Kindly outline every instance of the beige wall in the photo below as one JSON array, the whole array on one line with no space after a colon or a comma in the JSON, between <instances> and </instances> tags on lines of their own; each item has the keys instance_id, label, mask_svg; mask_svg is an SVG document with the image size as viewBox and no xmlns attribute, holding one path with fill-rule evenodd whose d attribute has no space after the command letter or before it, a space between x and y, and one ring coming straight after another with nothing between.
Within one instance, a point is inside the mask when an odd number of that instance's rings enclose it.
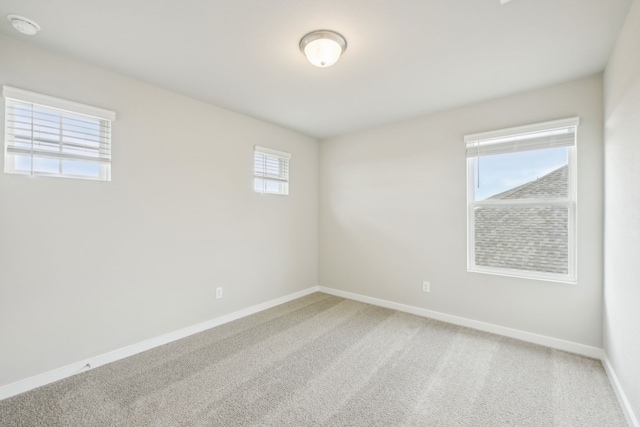
<instances>
[{"instance_id":1,"label":"beige wall","mask_svg":"<svg viewBox=\"0 0 640 427\"><path fill-rule=\"evenodd\" d=\"M602 298L603 144L602 77L597 75L568 83L395 124L322 141L320 149L320 285L423 308L596 347L602 347ZM573 285L466 272L466 163L463 136L467 134L568 117L581 116L578 143L578 283ZM422 293L422 280L431 281L431 293Z\"/></svg>"},{"instance_id":2,"label":"beige wall","mask_svg":"<svg viewBox=\"0 0 640 427\"><path fill-rule=\"evenodd\" d=\"M594 76L560 85L335 138L318 143L313 139L0 36L0 83L111 109L119 114L114 126L113 181L109 183L0 174L0 386L319 284L321 285L597 347L602 346L603 100L601 76ZM466 170L463 134L580 115L578 147L579 240L577 285L467 273L466 268ZM640 182L633 162L639 157L637 119L640 108L639 62L631 40L638 40L640 12L636 1L606 74L607 160L607 278L604 344L638 412L640 391L630 378L638 378L639 348L628 343L639 335L637 269L637 191L631 183ZM256 144L292 152L290 197L262 196L252 192L252 147ZM225 298L215 301L216 286L225 286ZM431 280L431 294L421 292L422 280Z\"/></svg>"},{"instance_id":3,"label":"beige wall","mask_svg":"<svg viewBox=\"0 0 640 427\"><path fill-rule=\"evenodd\" d=\"M317 284L317 187L318 143L313 139L73 60L58 56L0 36L0 83L114 110L119 115L113 127L113 179L110 183L56 178L36 178L0 173L0 386L307 288ZM290 196L262 196L252 191L253 148L255 144L292 152ZM215 300L215 287L224 286L224 299Z\"/></svg>"},{"instance_id":4,"label":"beige wall","mask_svg":"<svg viewBox=\"0 0 640 427\"><path fill-rule=\"evenodd\" d=\"M640 419L640 222L640 57L639 53L640 31L640 3L636 0L631 9L605 73L605 236L605 293L604 316L604 348L615 371L636 418Z\"/></svg>"}]
</instances>

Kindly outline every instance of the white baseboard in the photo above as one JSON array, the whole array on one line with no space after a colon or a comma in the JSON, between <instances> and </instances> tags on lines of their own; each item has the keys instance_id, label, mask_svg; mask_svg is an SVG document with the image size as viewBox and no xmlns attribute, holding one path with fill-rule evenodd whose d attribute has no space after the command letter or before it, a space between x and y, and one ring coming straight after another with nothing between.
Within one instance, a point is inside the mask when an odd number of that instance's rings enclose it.
<instances>
[{"instance_id":1,"label":"white baseboard","mask_svg":"<svg viewBox=\"0 0 640 427\"><path fill-rule=\"evenodd\" d=\"M633 411L624 391L621 386L611 363L606 352L603 350L601 359L606 372L619 403L630 427L640 427L638 420Z\"/></svg>"},{"instance_id":2,"label":"white baseboard","mask_svg":"<svg viewBox=\"0 0 640 427\"><path fill-rule=\"evenodd\" d=\"M370 297L320 286L318 291L333 295L366 303L396 310L453 324L518 339L524 341L533 343L597 359L601 359L602 353L602 349L573 342L527 332L493 324L470 319L430 310Z\"/></svg>"},{"instance_id":3,"label":"white baseboard","mask_svg":"<svg viewBox=\"0 0 640 427\"><path fill-rule=\"evenodd\" d=\"M8 398L30 390L77 374L145 351L189 336L206 330L268 309L319 291L328 294L400 311L445 322L501 335L602 360L605 369L625 415L631 427L640 427L621 387L606 354L602 349L559 339L540 335L448 314L380 299L320 286L315 286L310 288L291 294L201 323L84 360L0 387L0 400Z\"/></svg>"},{"instance_id":4,"label":"white baseboard","mask_svg":"<svg viewBox=\"0 0 640 427\"><path fill-rule=\"evenodd\" d=\"M77 374L151 349L189 336L226 323L251 315L310 294L318 291L318 286L310 288L225 315L182 329L153 338L119 349L93 357L78 362L9 384L0 387L0 400L5 399L30 390Z\"/></svg>"},{"instance_id":5,"label":"white baseboard","mask_svg":"<svg viewBox=\"0 0 640 427\"><path fill-rule=\"evenodd\" d=\"M404 312L449 323L513 338L581 355L592 358L601 360L610 382L627 421L630 427L640 427L637 419L628 401L605 351L601 348L586 345L523 331L488 323L412 306L325 287L320 286L316 288L321 292L340 297Z\"/></svg>"}]
</instances>

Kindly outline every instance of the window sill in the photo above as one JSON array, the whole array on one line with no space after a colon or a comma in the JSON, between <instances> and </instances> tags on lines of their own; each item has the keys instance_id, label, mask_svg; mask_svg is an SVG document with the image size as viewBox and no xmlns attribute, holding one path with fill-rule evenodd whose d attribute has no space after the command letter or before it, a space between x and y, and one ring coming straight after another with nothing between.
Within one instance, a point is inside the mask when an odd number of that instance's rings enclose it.
<instances>
[{"instance_id":1,"label":"window sill","mask_svg":"<svg viewBox=\"0 0 640 427\"><path fill-rule=\"evenodd\" d=\"M477 273L525 279L530 279L542 281L571 284L577 284L577 278L574 276L561 274L545 273L529 271L504 269L496 268L473 266L468 266L467 271L471 273Z\"/></svg>"}]
</instances>

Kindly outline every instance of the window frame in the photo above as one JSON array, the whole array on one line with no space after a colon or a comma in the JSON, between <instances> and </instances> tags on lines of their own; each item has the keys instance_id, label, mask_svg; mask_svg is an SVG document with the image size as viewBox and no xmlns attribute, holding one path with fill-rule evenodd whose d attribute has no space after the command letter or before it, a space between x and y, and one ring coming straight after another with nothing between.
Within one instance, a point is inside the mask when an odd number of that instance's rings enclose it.
<instances>
[{"instance_id":1,"label":"window frame","mask_svg":"<svg viewBox=\"0 0 640 427\"><path fill-rule=\"evenodd\" d=\"M278 195L289 196L290 171L290 165L291 155L290 153L261 146L255 145L254 148L253 160L254 177L253 184L254 192L263 195ZM265 172L259 174L256 169L257 159L258 154L265 157L265 170L266 168L266 159L277 159L279 163L279 176L269 175ZM284 191L266 191L266 186L262 185L262 191L256 189L256 183L259 178L265 182L278 182L282 187ZM280 162L284 162L284 172L280 171L282 167Z\"/></svg>"},{"instance_id":2,"label":"window frame","mask_svg":"<svg viewBox=\"0 0 640 427\"><path fill-rule=\"evenodd\" d=\"M5 128L4 137L4 172L10 174L103 181L111 181L111 152L112 148L111 125L116 117L115 112L101 108L75 102L9 86L3 86L3 96L5 104L4 124ZM66 115L67 119L74 120L74 116L81 120L98 120L100 128L96 150L100 152L95 161L87 160L86 156L67 154L54 155L55 151L51 151L51 156L32 155L10 152L10 141L14 134L11 130L9 118L14 116L15 112L10 113L10 105L17 103L30 106L30 114L34 114L34 107ZM93 176L63 172L61 163L65 160L90 163L98 165L98 176ZM34 171L33 163L36 158L51 158L60 162L59 172ZM29 157L32 165L31 170L25 170L15 167L19 156ZM63 149L65 143L61 136L57 143ZM30 137L33 145L34 137L33 132ZM67 132L75 132L71 129L67 128ZM61 133L65 127L60 127ZM50 142L55 145L55 141Z\"/></svg>"},{"instance_id":3,"label":"window frame","mask_svg":"<svg viewBox=\"0 0 640 427\"><path fill-rule=\"evenodd\" d=\"M574 143L567 147L567 198L540 198L493 200L475 200L475 160L482 155L467 157L467 272L514 277L573 284L577 283L577 144L579 117L570 118L468 135L463 138L467 147L475 143L497 138L507 138L529 133L549 131L564 128L574 127ZM510 206L566 206L568 211L567 249L568 253L568 270L566 274L484 266L476 264L475 226L475 209L482 207L507 207ZM535 150L519 150L525 152Z\"/></svg>"}]
</instances>

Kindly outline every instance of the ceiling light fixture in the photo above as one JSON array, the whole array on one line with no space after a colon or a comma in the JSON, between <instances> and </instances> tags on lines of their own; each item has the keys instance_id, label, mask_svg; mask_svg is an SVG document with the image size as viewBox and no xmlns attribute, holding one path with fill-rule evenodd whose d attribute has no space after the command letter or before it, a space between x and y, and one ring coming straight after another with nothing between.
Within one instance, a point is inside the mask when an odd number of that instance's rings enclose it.
<instances>
[{"instance_id":1,"label":"ceiling light fixture","mask_svg":"<svg viewBox=\"0 0 640 427\"><path fill-rule=\"evenodd\" d=\"M27 35L35 35L40 29L39 25L33 21L27 18L21 16L15 15L8 15L7 17L15 29L20 32Z\"/></svg>"},{"instance_id":2,"label":"ceiling light fixture","mask_svg":"<svg viewBox=\"0 0 640 427\"><path fill-rule=\"evenodd\" d=\"M300 41L300 49L305 55L311 64L318 67L328 67L336 63L342 54L346 50L347 44L345 38L339 34L335 32L327 30L319 30L306 34Z\"/></svg>"}]
</instances>

